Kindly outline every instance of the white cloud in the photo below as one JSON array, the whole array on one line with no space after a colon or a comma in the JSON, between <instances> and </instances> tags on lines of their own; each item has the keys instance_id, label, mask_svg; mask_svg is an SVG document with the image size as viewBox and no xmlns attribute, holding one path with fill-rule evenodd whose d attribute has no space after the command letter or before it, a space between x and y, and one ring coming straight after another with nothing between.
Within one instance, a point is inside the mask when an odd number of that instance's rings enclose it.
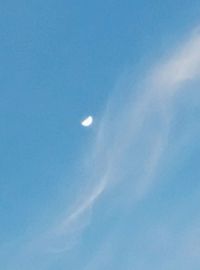
<instances>
[{"instance_id":1,"label":"white cloud","mask_svg":"<svg viewBox=\"0 0 200 270\"><path fill-rule=\"evenodd\" d=\"M159 87L161 91L165 90L169 92L173 91L175 87L176 89L184 82L188 80L192 80L199 75L200 71L200 34L195 32L191 36L188 41L187 39L184 44L181 44L174 54L167 59L165 63L157 66L152 75L152 83L153 87L157 88Z\"/></svg>"},{"instance_id":2,"label":"white cloud","mask_svg":"<svg viewBox=\"0 0 200 270\"><path fill-rule=\"evenodd\" d=\"M97 187L91 188L90 195L86 194L84 198L71 214L62 221L62 232L69 229L70 224L81 221L83 215L88 209L92 209L93 206L105 190L113 187L115 189L122 180L126 190L126 192L131 193L131 202L142 198L146 196L153 186L155 174L166 146L170 127L170 122L172 111L171 105L173 96L171 94L176 92L185 81L197 78L200 72L200 37L199 33L195 33L170 56L162 63L156 66L150 74L138 87L137 98L135 96L135 88L127 97L123 103L119 103L116 109L115 104L116 98L114 95L109 103L98 132L91 155L85 158L95 165L89 168L92 179L87 183ZM106 177L101 177L105 171ZM123 88L119 90L123 93ZM126 196L123 192L121 196Z\"/></svg>"},{"instance_id":3,"label":"white cloud","mask_svg":"<svg viewBox=\"0 0 200 270\"><path fill-rule=\"evenodd\" d=\"M123 87L111 98L101 122L90 153L85 158L88 171L87 192L80 194L81 199L75 205L69 206L72 210L59 221L58 224L45 235L42 246L50 251L57 252L68 250L73 245L69 244L73 235L77 236L89 223L91 216L87 216L92 210L97 201L101 198L103 194L107 195L109 204L109 199L117 200L117 206L122 209L129 208L147 197L149 193L154 187L156 176L165 157L171 122L173 115L173 102L175 101L177 90L181 90L184 83L188 80L198 79L200 72L200 37L199 33L195 33L187 40L172 54L162 63L153 68L143 82L138 83L130 92L128 96ZM123 102L117 101L119 92L121 96L125 92L127 96L123 100ZM94 261L101 261L101 252ZM112 198L108 197L112 194Z\"/></svg>"}]
</instances>

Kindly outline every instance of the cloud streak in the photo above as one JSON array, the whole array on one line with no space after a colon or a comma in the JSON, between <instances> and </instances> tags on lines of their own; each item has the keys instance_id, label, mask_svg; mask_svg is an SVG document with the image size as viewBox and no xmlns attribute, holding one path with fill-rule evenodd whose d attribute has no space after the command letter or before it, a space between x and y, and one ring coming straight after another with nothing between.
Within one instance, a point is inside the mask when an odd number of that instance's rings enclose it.
<instances>
[{"instance_id":1,"label":"cloud streak","mask_svg":"<svg viewBox=\"0 0 200 270\"><path fill-rule=\"evenodd\" d=\"M116 207L119 213L132 209L140 202L146 199L155 186L156 181L161 180L157 177L165 161L174 110L174 105L186 82L198 79L200 74L200 33L196 32L188 38L172 53L163 61L151 68L143 80L133 85L133 87L127 90L126 85L118 87L109 101L106 108L89 153L84 158L83 163L86 164L86 169L88 177L84 183L87 187L80 195L77 202L67 207L68 213L63 215L49 231L30 244L30 251L28 255L40 246L40 252L61 253L72 248L83 231L90 224L91 214L95 206L102 204L106 205L105 209L109 208L114 212ZM106 254L100 250L96 257L91 263L92 267L98 262L105 261L101 254ZM112 234L111 239L116 239ZM108 250L111 248L108 243ZM90 265L85 269L90 269Z\"/></svg>"},{"instance_id":2,"label":"cloud streak","mask_svg":"<svg viewBox=\"0 0 200 270\"><path fill-rule=\"evenodd\" d=\"M192 80L199 76L200 70L200 32L194 32L191 37L182 44L168 60L160 65L157 66L152 75L152 81L153 87L157 88L157 87L166 89L167 92L170 93L174 91L183 83L188 80Z\"/></svg>"},{"instance_id":3,"label":"cloud streak","mask_svg":"<svg viewBox=\"0 0 200 270\"><path fill-rule=\"evenodd\" d=\"M155 176L159 163L162 159L168 140L168 136L170 129L170 123L173 112L172 104L177 92L185 82L198 78L200 71L200 33L194 33L182 44L163 62L159 64L151 70L143 82L139 82L128 94L122 88L115 93L109 102L97 134L93 148L90 155L86 157L94 166L89 169L91 175L88 183L92 186L91 190L74 210L62 223L61 229L62 233L66 233L69 228L70 224L79 223L87 210L92 208L105 191L115 190L118 185L121 189L122 181L127 193L131 189L131 204L135 201L143 199L146 196L153 186ZM127 96L122 104L120 103L116 106L118 95L123 95L123 91Z\"/></svg>"}]
</instances>

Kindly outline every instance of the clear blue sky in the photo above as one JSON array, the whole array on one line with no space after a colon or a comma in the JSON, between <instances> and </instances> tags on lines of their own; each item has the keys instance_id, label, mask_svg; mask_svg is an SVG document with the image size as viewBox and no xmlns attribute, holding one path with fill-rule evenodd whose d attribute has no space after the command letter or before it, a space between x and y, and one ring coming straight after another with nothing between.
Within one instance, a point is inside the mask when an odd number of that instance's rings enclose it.
<instances>
[{"instance_id":1,"label":"clear blue sky","mask_svg":"<svg viewBox=\"0 0 200 270\"><path fill-rule=\"evenodd\" d=\"M199 92L200 60L200 37L199 32L200 0L138 0L76 1L34 0L0 1L0 149L0 269L5 270L80 270L134 270L196 270L200 270L200 216L199 212L200 194L200 171L199 166L200 141L200 96ZM79 123L89 114L94 116L94 125L85 129Z\"/></svg>"}]
</instances>

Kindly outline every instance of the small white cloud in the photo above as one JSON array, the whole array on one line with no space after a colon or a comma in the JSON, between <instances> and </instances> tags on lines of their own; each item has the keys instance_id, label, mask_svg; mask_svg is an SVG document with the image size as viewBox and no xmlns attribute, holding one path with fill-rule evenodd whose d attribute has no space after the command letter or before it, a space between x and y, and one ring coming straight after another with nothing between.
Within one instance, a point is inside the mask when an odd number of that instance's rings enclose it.
<instances>
[{"instance_id":1,"label":"small white cloud","mask_svg":"<svg viewBox=\"0 0 200 270\"><path fill-rule=\"evenodd\" d=\"M85 127L88 127L92 125L93 121L93 117L91 116L89 116L81 122L81 125Z\"/></svg>"}]
</instances>

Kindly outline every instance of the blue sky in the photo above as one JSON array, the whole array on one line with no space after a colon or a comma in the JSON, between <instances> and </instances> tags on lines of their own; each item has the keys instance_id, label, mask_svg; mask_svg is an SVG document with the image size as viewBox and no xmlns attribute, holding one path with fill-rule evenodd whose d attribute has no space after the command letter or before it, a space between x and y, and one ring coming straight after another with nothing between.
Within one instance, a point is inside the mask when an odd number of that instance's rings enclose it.
<instances>
[{"instance_id":1,"label":"blue sky","mask_svg":"<svg viewBox=\"0 0 200 270\"><path fill-rule=\"evenodd\" d=\"M157 0L117 1L38 1L9 1L0 1L0 57L1 61L0 72L1 83L0 96L0 143L1 149L0 168L0 254L1 268L5 270L62 270L66 269L95 270L101 269L154 270L200 269L200 217L199 213L200 193L199 144L200 128L200 96L199 92L200 60L200 34L199 29L200 1ZM89 128L84 128L79 123L89 114L94 116L94 124Z\"/></svg>"}]
</instances>

